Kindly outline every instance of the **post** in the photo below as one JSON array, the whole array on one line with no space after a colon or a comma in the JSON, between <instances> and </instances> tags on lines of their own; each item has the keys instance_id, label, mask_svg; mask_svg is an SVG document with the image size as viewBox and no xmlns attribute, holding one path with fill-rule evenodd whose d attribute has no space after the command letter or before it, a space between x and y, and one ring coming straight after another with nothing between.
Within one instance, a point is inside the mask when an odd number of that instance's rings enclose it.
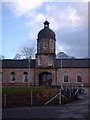
<instances>
[{"instance_id":1,"label":"post","mask_svg":"<svg viewBox=\"0 0 90 120\"><path fill-rule=\"evenodd\" d=\"M31 92L31 107L32 105L32 90Z\"/></svg>"},{"instance_id":2,"label":"post","mask_svg":"<svg viewBox=\"0 0 90 120\"><path fill-rule=\"evenodd\" d=\"M60 93L59 100L59 104L61 104L61 99L62 95L61 90L62 92L62 55L61 57L61 63L60 76Z\"/></svg>"},{"instance_id":3,"label":"post","mask_svg":"<svg viewBox=\"0 0 90 120\"><path fill-rule=\"evenodd\" d=\"M6 92L4 95L4 107L6 107Z\"/></svg>"},{"instance_id":4,"label":"post","mask_svg":"<svg viewBox=\"0 0 90 120\"><path fill-rule=\"evenodd\" d=\"M29 63L28 70L29 68L28 72L29 70L28 77L28 88L30 85L29 81L30 83L30 65L31 57L30 55L28 61Z\"/></svg>"}]
</instances>

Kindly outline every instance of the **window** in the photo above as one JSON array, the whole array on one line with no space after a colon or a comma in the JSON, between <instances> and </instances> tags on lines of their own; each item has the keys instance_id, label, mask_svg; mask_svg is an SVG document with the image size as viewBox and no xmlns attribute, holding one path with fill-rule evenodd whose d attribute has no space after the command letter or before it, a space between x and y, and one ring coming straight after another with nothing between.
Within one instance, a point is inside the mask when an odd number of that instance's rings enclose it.
<instances>
[{"instance_id":1,"label":"window","mask_svg":"<svg viewBox=\"0 0 90 120\"><path fill-rule=\"evenodd\" d=\"M0 73L0 81L1 83L3 79L3 75L1 71Z\"/></svg>"},{"instance_id":2,"label":"window","mask_svg":"<svg viewBox=\"0 0 90 120\"><path fill-rule=\"evenodd\" d=\"M42 64L42 57L40 55L38 58L38 65L41 66Z\"/></svg>"},{"instance_id":3,"label":"window","mask_svg":"<svg viewBox=\"0 0 90 120\"><path fill-rule=\"evenodd\" d=\"M51 49L54 49L54 42L51 38Z\"/></svg>"},{"instance_id":4,"label":"window","mask_svg":"<svg viewBox=\"0 0 90 120\"><path fill-rule=\"evenodd\" d=\"M23 82L27 83L28 81L28 74L29 73L25 72L23 74Z\"/></svg>"},{"instance_id":5,"label":"window","mask_svg":"<svg viewBox=\"0 0 90 120\"><path fill-rule=\"evenodd\" d=\"M38 41L38 50L40 50L41 44L40 46L40 41Z\"/></svg>"},{"instance_id":6,"label":"window","mask_svg":"<svg viewBox=\"0 0 90 120\"><path fill-rule=\"evenodd\" d=\"M51 66L52 66L52 57L50 55L48 58L48 65Z\"/></svg>"},{"instance_id":7,"label":"window","mask_svg":"<svg viewBox=\"0 0 90 120\"><path fill-rule=\"evenodd\" d=\"M11 72L10 75L10 82L13 83L15 82L15 72Z\"/></svg>"},{"instance_id":8,"label":"window","mask_svg":"<svg viewBox=\"0 0 90 120\"><path fill-rule=\"evenodd\" d=\"M48 45L47 46L47 42L43 42L43 48L46 49L47 49Z\"/></svg>"},{"instance_id":9,"label":"window","mask_svg":"<svg viewBox=\"0 0 90 120\"><path fill-rule=\"evenodd\" d=\"M77 74L77 79L76 77L77 81L78 82L82 82L82 78L81 74Z\"/></svg>"},{"instance_id":10,"label":"window","mask_svg":"<svg viewBox=\"0 0 90 120\"><path fill-rule=\"evenodd\" d=\"M68 82L68 73L65 73L64 76L64 82Z\"/></svg>"}]
</instances>

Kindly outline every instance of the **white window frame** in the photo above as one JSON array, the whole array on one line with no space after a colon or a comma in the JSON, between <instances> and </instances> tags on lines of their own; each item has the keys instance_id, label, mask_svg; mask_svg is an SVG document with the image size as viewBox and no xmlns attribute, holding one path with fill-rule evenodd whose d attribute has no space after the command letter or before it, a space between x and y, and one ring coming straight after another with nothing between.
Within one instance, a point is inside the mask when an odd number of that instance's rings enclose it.
<instances>
[{"instance_id":1,"label":"white window frame","mask_svg":"<svg viewBox=\"0 0 90 120\"><path fill-rule=\"evenodd\" d=\"M28 83L28 74L29 73L25 72L23 74L23 83ZM27 81L25 81L25 77L27 78ZM25 75L26 75L27 76L25 76Z\"/></svg>"},{"instance_id":2,"label":"white window frame","mask_svg":"<svg viewBox=\"0 0 90 120\"><path fill-rule=\"evenodd\" d=\"M40 55L38 58L38 66L42 66L42 57Z\"/></svg>"},{"instance_id":3,"label":"white window frame","mask_svg":"<svg viewBox=\"0 0 90 120\"><path fill-rule=\"evenodd\" d=\"M69 76L67 72L63 74L63 83L69 83ZM65 82L64 79L65 76L68 76L68 82Z\"/></svg>"},{"instance_id":4,"label":"white window frame","mask_svg":"<svg viewBox=\"0 0 90 120\"><path fill-rule=\"evenodd\" d=\"M53 63L52 59L52 56L48 56L48 66L52 66L53 65L52 61Z\"/></svg>"},{"instance_id":5,"label":"white window frame","mask_svg":"<svg viewBox=\"0 0 90 120\"><path fill-rule=\"evenodd\" d=\"M10 73L10 83L15 83L15 80L12 80L13 78L14 77L14 79L15 79L15 72L12 72ZM11 74L14 73L14 74ZM14 76L13 76L14 75Z\"/></svg>"},{"instance_id":6,"label":"white window frame","mask_svg":"<svg viewBox=\"0 0 90 120\"><path fill-rule=\"evenodd\" d=\"M83 83L83 78L82 73L77 73L76 76L76 83ZM81 76L82 80L82 82L78 82L77 77L78 75Z\"/></svg>"}]
</instances>

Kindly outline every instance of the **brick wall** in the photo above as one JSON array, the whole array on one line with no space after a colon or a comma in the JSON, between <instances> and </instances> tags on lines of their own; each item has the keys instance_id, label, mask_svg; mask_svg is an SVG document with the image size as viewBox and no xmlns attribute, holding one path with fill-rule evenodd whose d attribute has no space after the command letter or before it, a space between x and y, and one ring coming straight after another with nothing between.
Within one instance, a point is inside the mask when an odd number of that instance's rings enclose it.
<instances>
[{"instance_id":1,"label":"brick wall","mask_svg":"<svg viewBox=\"0 0 90 120\"><path fill-rule=\"evenodd\" d=\"M89 81L90 75L88 74L89 70L85 68L79 69L81 68L66 68L68 69L63 68L62 71L62 83L65 85L69 85L67 84L72 85L70 84L74 85L77 84L76 79L77 72L78 74L79 72L82 74L82 78L83 82L85 85L89 85L90 87L90 79ZM60 78L61 73L60 69L55 70L57 69L30 69L29 79L29 84L32 85L38 85L39 83L39 74L43 72L48 72L52 74L52 85L60 84L61 80L60 81L61 76ZM24 84L22 85L26 84L27 85L28 83L23 83L23 73L26 72L28 73L29 71L28 69L4 69L2 70L3 74L3 84L9 84L10 82L10 74L11 72L15 72L15 84L19 85L20 84ZM64 82L64 73L68 73L69 81L68 83L64 83L63 80Z\"/></svg>"},{"instance_id":2,"label":"brick wall","mask_svg":"<svg viewBox=\"0 0 90 120\"><path fill-rule=\"evenodd\" d=\"M83 83L87 85L90 85L90 82L88 78L88 76L89 74L88 74L88 69L82 68L81 70L80 68L71 68L71 69L70 68L67 68L67 69L62 69L62 76L61 77L62 77L62 82L63 84L66 84L64 83L64 73L68 73L68 77L69 77L69 83L68 84L72 84L72 85L79 84L79 83L77 83L77 81L76 81L76 76L78 73L81 73L82 76ZM61 70L60 69L57 70L57 82L59 84L61 81L60 81ZM80 84L81 84L81 83Z\"/></svg>"}]
</instances>

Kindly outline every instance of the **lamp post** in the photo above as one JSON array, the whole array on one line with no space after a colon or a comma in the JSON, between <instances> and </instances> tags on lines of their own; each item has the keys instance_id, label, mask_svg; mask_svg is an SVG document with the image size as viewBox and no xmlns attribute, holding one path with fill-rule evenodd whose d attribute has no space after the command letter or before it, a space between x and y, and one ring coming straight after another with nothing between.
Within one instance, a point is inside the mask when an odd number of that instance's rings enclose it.
<instances>
[{"instance_id":1,"label":"lamp post","mask_svg":"<svg viewBox=\"0 0 90 120\"><path fill-rule=\"evenodd\" d=\"M61 54L61 59L60 64L61 62L60 71L60 93L59 100L59 104L61 104L61 99L62 95L61 90L62 92L62 56Z\"/></svg>"},{"instance_id":2,"label":"lamp post","mask_svg":"<svg viewBox=\"0 0 90 120\"><path fill-rule=\"evenodd\" d=\"M28 77L28 88L30 85L30 68L31 56L29 56L28 60L29 64L28 69L29 69L28 72L29 70Z\"/></svg>"}]
</instances>

